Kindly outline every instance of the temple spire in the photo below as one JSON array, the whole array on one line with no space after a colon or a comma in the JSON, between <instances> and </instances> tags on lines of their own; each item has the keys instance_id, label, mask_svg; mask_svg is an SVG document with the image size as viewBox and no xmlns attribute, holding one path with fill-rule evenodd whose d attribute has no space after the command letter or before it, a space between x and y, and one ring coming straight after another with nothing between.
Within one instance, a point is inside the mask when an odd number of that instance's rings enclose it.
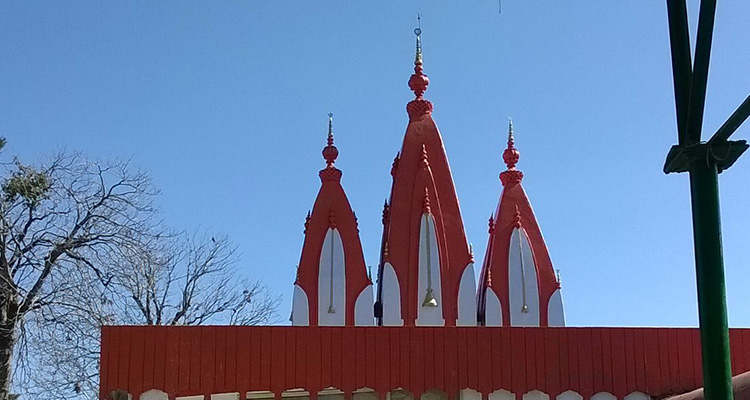
<instances>
[{"instance_id":1,"label":"temple spire","mask_svg":"<svg viewBox=\"0 0 750 400\"><path fill-rule=\"evenodd\" d=\"M523 173L515 168L521 155L515 146L514 129L512 121L508 121L507 146L503 151L502 158L508 169L500 173L500 179L504 187L496 210L490 220L489 239L479 282L481 286L477 294L479 320L488 326L565 326L564 314L559 281L555 274L548 251L528 198L521 184Z\"/></svg>"},{"instance_id":2,"label":"temple spire","mask_svg":"<svg viewBox=\"0 0 750 400\"><path fill-rule=\"evenodd\" d=\"M339 153L334 144L333 125L333 113L328 113L327 142L321 153L327 164L319 173L321 184L311 212L305 218L305 236L292 303L292 325L345 326L366 326L374 324L372 300L373 294L372 282L368 276L360 241L357 217L352 209L341 183L342 171L335 167L334 163Z\"/></svg>"}]
</instances>

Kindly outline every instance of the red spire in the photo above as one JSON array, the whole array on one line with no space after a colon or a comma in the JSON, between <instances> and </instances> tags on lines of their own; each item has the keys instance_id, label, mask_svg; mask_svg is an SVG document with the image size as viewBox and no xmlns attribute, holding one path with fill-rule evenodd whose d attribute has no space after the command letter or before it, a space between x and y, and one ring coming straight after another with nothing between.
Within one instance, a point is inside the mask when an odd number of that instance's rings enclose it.
<instances>
[{"instance_id":1,"label":"red spire","mask_svg":"<svg viewBox=\"0 0 750 400\"><path fill-rule=\"evenodd\" d=\"M334 167L334 163L337 158L339 153L337 148L334 145L333 129L332 125L333 117L333 113L328 113L328 129L327 146L323 148L322 153L323 157L326 161L327 166L322 170L319 173L321 180L340 180L342 173L340 170Z\"/></svg>"},{"instance_id":2,"label":"red spire","mask_svg":"<svg viewBox=\"0 0 750 400\"><path fill-rule=\"evenodd\" d=\"M424 99L423 95L429 84L429 78L423 72L423 66L421 42L421 19L418 17L420 27L416 28L414 32L416 36L416 52L414 66L414 74L412 74L408 82L409 87L415 94L415 99L407 104L407 110L410 120L419 119L423 116L432 112L433 108L432 103Z\"/></svg>"},{"instance_id":3,"label":"red spire","mask_svg":"<svg viewBox=\"0 0 750 400\"><path fill-rule=\"evenodd\" d=\"M439 313L447 326L455 325L459 315L459 303L456 295L461 289L463 274L466 270L470 256L459 205L447 156L440 133L431 115L433 105L423 98L429 81L422 71L421 30L416 28L417 46L414 73L408 83L416 97L407 104L409 119L400 153L395 160L391 172L393 179L388 211L388 222L384 229L383 244L388 243L388 267L394 270L400 296L399 317L406 326L414 326L421 313L425 292L419 288L420 274L426 273L420 265L420 241L426 232L433 232L437 245L429 248L437 252L437 257L430 256L434 267L433 283L440 279L440 295ZM422 229L427 204L429 206L430 222L429 229ZM383 301L384 292L380 291L377 301ZM386 317L381 317L381 323L385 323ZM386 271L383 264L380 273ZM395 316L391 310L388 315Z\"/></svg>"},{"instance_id":4,"label":"red spire","mask_svg":"<svg viewBox=\"0 0 750 400\"><path fill-rule=\"evenodd\" d=\"M332 122L333 115L329 113L327 144L321 153L326 161L326 167L320 170L321 185L312 209L305 219L305 237L299 264L296 297L305 300L296 304L293 318L298 319L296 324L307 325L321 325L330 324L334 313L337 318L343 314L343 319L336 319L336 324L355 325L357 320L356 303L365 290L371 285L363 255L359 235L357 218L351 207L341 183L342 172L333 165L338 155L338 150L334 145ZM343 284L335 287L329 284L328 289L321 289L320 282L321 273L324 269L328 271L329 277L342 276ZM333 308L333 295L338 299L344 298L343 307ZM343 267L343 275L335 275L334 264ZM322 259L324 244L332 246L327 248L329 258ZM367 302L366 292L362 300ZM328 310L335 311L328 314ZM362 319L367 320L367 315Z\"/></svg>"},{"instance_id":5,"label":"red spire","mask_svg":"<svg viewBox=\"0 0 750 400\"><path fill-rule=\"evenodd\" d=\"M516 260L522 253L520 249L513 260L510 259L511 251L511 243L515 230L518 230L519 241L524 247L525 251L530 251L531 257L526 259L527 273L531 271L536 283L534 294L523 292L538 298L538 307L533 310L538 316L538 321L531 323L536 326L558 325L562 317L557 311L551 312L558 309L551 306L553 300L552 296L559 287L548 251L528 198L521 184L523 173L515 168L521 155L514 145L513 126L511 121L509 125L507 148L503 151L503 159L508 169L500 174L500 179L504 187L496 211L490 219L488 249L483 263L478 294L479 315L481 320L487 321L487 316L491 313L496 316L501 315L503 326L517 325L511 316L515 311L510 307L512 293L519 289L518 284L511 280L511 269L519 267ZM488 308L487 296L490 291L498 298L501 310ZM522 282L520 290L524 291L529 288Z\"/></svg>"},{"instance_id":6,"label":"red spire","mask_svg":"<svg viewBox=\"0 0 750 400\"><path fill-rule=\"evenodd\" d=\"M507 147L503 154L503 159L508 169L500 174L500 179L503 186L513 185L521 182L523 177L523 173L515 168L516 165L520 157L520 152L514 147L514 136L512 120L509 120L509 126Z\"/></svg>"}]
</instances>

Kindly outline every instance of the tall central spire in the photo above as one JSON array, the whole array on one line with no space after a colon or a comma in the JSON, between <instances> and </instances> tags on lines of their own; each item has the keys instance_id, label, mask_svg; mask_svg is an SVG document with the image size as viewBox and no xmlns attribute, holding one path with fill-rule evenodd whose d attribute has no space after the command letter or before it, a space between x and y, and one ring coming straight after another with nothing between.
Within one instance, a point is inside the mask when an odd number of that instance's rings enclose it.
<instances>
[{"instance_id":1,"label":"tall central spire","mask_svg":"<svg viewBox=\"0 0 750 400\"><path fill-rule=\"evenodd\" d=\"M405 325L439 326L476 325L475 286L473 262L468 246L451 172L441 135L431 115L434 106L423 97L430 81L423 71L421 26L415 29L416 45L414 72L407 83L416 96L407 105L409 120L402 146L391 171L393 182L384 228L379 275L380 281L377 305L379 324L392 326Z\"/></svg>"}]
</instances>

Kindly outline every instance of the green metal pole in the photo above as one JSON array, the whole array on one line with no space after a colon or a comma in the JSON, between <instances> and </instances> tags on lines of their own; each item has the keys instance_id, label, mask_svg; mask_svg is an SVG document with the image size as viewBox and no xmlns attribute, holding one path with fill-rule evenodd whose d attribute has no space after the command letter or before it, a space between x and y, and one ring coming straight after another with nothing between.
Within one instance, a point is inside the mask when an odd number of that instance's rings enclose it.
<instances>
[{"instance_id":1,"label":"green metal pole","mask_svg":"<svg viewBox=\"0 0 750 400\"><path fill-rule=\"evenodd\" d=\"M733 400L733 395L731 380L731 364L726 303L724 270L722 248L718 180L718 169L712 158L701 160L694 160L690 168L690 179L697 281L697 285L704 385L704 399L709 400Z\"/></svg>"}]
</instances>

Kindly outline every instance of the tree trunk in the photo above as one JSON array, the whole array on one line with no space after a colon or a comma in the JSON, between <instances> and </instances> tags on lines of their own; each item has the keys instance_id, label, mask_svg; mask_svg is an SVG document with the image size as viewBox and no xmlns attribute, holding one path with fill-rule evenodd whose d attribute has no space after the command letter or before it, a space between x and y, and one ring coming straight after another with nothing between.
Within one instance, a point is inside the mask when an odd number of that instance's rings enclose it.
<instances>
[{"instance_id":1,"label":"tree trunk","mask_svg":"<svg viewBox=\"0 0 750 400\"><path fill-rule=\"evenodd\" d=\"M12 399L10 389L12 374L12 365L14 348L17 342L17 317L16 312L17 308L15 304L4 304L1 311L2 315L0 318L0 400L8 400Z\"/></svg>"}]
</instances>

